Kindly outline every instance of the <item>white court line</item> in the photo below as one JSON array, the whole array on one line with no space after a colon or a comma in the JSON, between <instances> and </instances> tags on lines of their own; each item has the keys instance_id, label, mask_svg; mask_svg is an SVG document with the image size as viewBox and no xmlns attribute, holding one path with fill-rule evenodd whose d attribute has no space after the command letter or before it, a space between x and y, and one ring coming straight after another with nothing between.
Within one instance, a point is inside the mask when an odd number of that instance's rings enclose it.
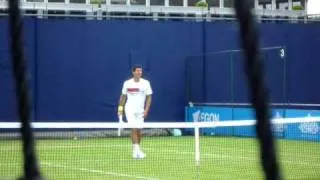
<instances>
[{"instance_id":1,"label":"white court line","mask_svg":"<svg viewBox=\"0 0 320 180\"><path fill-rule=\"evenodd\" d=\"M242 160L244 159L250 161L256 162L260 162L259 156L255 159L250 157L242 156L234 156L222 153L223 152L220 152L215 154L201 153L200 154L201 157L206 156L204 157L221 158L225 158L238 159ZM296 162L298 161L282 160L280 157L280 162L288 163L289 164L302 165L306 166L305 165L309 166L311 164L308 162L300 162L302 161ZM194 152L180 151L171 151L166 150L161 152L168 152L176 154L189 154L194 155ZM320 164L313 164L312 166L320 167ZM159 151L159 149L149 148L143 148L146 149L153 149L157 151ZM260 154L256 154L258 155ZM201 160L200 161L201 163Z\"/></svg>"},{"instance_id":2,"label":"white court line","mask_svg":"<svg viewBox=\"0 0 320 180\"><path fill-rule=\"evenodd\" d=\"M235 156L224 153L220 151L219 152L210 154L208 153L200 153L200 156L203 158L213 158L217 159L222 158L226 159L228 158L232 159L247 160L253 162L260 162L259 155L256 151L257 158L253 158L245 156L245 154L242 154L242 156ZM153 148L147 148L142 148L145 150L150 150L153 152L158 152L176 154L180 155L183 154L192 155L191 159L192 157L193 159L194 152L190 151L186 151L168 150L161 150ZM306 166L305 165L309 166L310 164L310 162L293 161L287 160L282 160L281 157L279 161L285 163L289 164L302 165ZM95 161L100 162L96 160L83 160L87 162ZM313 164L312 166L320 167L320 164ZM220 150L228 149L232 149L230 148L221 148ZM249 151L248 151L248 154L253 153ZM124 160L132 160L130 159L121 159ZM175 158L176 159L177 159L176 155ZM246 152L247 152L247 151L243 151Z\"/></svg>"},{"instance_id":3,"label":"white court line","mask_svg":"<svg viewBox=\"0 0 320 180\"><path fill-rule=\"evenodd\" d=\"M116 144L110 145L84 145L78 144L80 145L72 145L44 146L40 146L36 148L40 150L44 149L65 148L109 148L126 147L130 149L131 145L114 145ZM212 154L204 153L200 153L200 156L210 157L217 158L232 158L239 159L243 160L243 159L251 161L260 161L260 159L259 158L255 159L249 157L245 157L244 154L241 156L234 156L221 152L224 150L234 150L234 148L224 147L219 147L219 150L222 150L217 153ZM162 152L167 153L169 152L175 154L187 154L194 155L194 152L190 151L186 151L166 150L161 150L153 148L146 147L145 150L152 150L152 152ZM288 163L292 164L301 165L310 165L310 163L308 162L300 162L302 161L296 162L298 161L282 160L280 156L280 162ZM8 146L10 147L1 147L0 150L9 150L16 149L16 147ZM259 155L259 152L253 151L242 151L249 154L252 153ZM320 164L313 164L313 166L320 167ZM277 152L281 154L281 151ZM284 156L288 156L286 155L281 155ZM92 160L95 161L97 160Z\"/></svg>"},{"instance_id":4,"label":"white court line","mask_svg":"<svg viewBox=\"0 0 320 180\"><path fill-rule=\"evenodd\" d=\"M207 158L213 158L217 159L222 158L227 159L234 159L245 160L253 162L260 162L260 160L257 156L257 158L253 158L244 156L234 156L226 154L224 154L220 152L214 154L202 153L200 154L202 158L200 159ZM157 152L169 153L181 155L181 154L185 154L194 155L194 152L181 151L171 150L162 150L156 149ZM310 166L310 162L293 161L287 160L282 160L281 157L279 161L284 163L291 164L299 165ZM101 162L98 160L91 159L89 159L84 160L79 160L82 162ZM3 165L17 165L15 164L21 165L21 163L7 163L3 164L0 164L0 166ZM314 167L320 167L320 164L317 164L314 162L311 163L315 163L311 166ZM153 148L145 148L143 149L150 150L156 150ZM132 160L131 158L129 159L119 159L125 161ZM70 161L74 160L76 159L70 159ZM239 162L232 161L232 162L237 163ZM174 159L177 159L176 155ZM194 156L190 157L193 158L193 157Z\"/></svg>"},{"instance_id":5,"label":"white court line","mask_svg":"<svg viewBox=\"0 0 320 180\"><path fill-rule=\"evenodd\" d=\"M62 168L79 171L82 171L87 172L100 174L105 175L121 177L125 177L137 179L154 180L159 180L159 178L150 177L142 176L136 176L128 174L119 173L107 171L98 170L85 168L79 168L63 165L54 163L42 162L41 161L41 165L44 165L49 167ZM0 164L0 166L21 166L22 164L23 163L19 163L11 162L13 163L8 162L10 163ZM92 160L90 161L85 161L87 162L98 161L96 160Z\"/></svg>"},{"instance_id":6,"label":"white court line","mask_svg":"<svg viewBox=\"0 0 320 180\"><path fill-rule=\"evenodd\" d=\"M130 144L126 145L114 145L116 144L108 145L87 145L80 144L76 145L62 145L44 146L37 146L36 149L38 150L42 150L60 148L116 148L121 147L130 148L131 146ZM16 149L21 147L8 146L4 146L0 148L0 152L2 150L7 150L9 151L14 150L18 150ZM216 147L216 146L212 148L217 148L220 150L233 150L236 148L232 147ZM241 152L250 153L258 153L259 149L257 148L256 147L256 151L251 151L249 150L243 151ZM177 151L174 153L179 153L179 154L183 153L186 154L192 154L195 152L189 152L183 151L185 152ZM281 150L281 148L278 153L285 153L285 150ZM207 155L209 156L213 154L211 154L201 153L201 155ZM147 147L142 149L148 149L152 150L155 148L150 148ZM283 156L288 156L287 154L283 154ZM300 154L299 157L305 157ZM177 146L172 146L175 147L179 147ZM158 148L157 151L159 150ZM172 152L175 150L171 151Z\"/></svg>"},{"instance_id":7,"label":"white court line","mask_svg":"<svg viewBox=\"0 0 320 180\"><path fill-rule=\"evenodd\" d=\"M48 146L38 146L37 149L40 150L46 149L63 148L110 148L125 147L129 148L132 146L130 145L83 145L79 144L81 145L68 145ZM219 154L215 154L201 153L200 156L214 157L221 158L227 158L236 157L234 156L233 156L222 154L219 151ZM194 152L190 151L183 151L169 150L165 150L161 152L168 152L176 154L189 154L194 155ZM289 161L282 160L282 162L297 164L302 165L309 165L311 164L301 162ZM0 150L14 150L18 148L11 146L10 146L8 147L1 147ZM224 147L218 147L220 151L226 150L234 150L234 148ZM152 150L153 152L158 151L159 153L159 149L151 148L147 147L142 149L148 150ZM255 160L256 159L249 158L242 156L236 156L239 159ZM241 152L250 153L257 153L257 155L259 155L258 148L257 151L243 151ZM286 154L285 154L281 156L290 156ZM299 155L299 157L303 158L303 156ZM282 153L280 150L278 153Z\"/></svg>"},{"instance_id":8,"label":"white court line","mask_svg":"<svg viewBox=\"0 0 320 180\"><path fill-rule=\"evenodd\" d=\"M63 168L64 168L72 170L81 171L87 172L100 174L104 175L108 175L120 177L126 177L138 179L156 180L158 180L158 178L150 177L140 176L136 176L127 174L112 172L107 172L100 170L91 169L85 168L80 168L72 167L64 165L59 164L55 164L44 162L40 164L43 165L50 167Z\"/></svg>"}]
</instances>

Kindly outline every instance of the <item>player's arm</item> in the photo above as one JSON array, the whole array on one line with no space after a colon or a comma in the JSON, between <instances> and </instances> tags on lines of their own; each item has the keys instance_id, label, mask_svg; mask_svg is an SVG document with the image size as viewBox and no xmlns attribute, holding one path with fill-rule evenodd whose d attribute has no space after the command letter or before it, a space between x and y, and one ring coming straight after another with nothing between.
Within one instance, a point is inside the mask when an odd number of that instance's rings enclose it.
<instances>
[{"instance_id":1,"label":"player's arm","mask_svg":"<svg viewBox=\"0 0 320 180\"><path fill-rule=\"evenodd\" d=\"M145 107L144 114L144 118L146 118L149 112L152 100L152 89L149 81L147 81L146 97Z\"/></svg>"},{"instance_id":2,"label":"player's arm","mask_svg":"<svg viewBox=\"0 0 320 180\"><path fill-rule=\"evenodd\" d=\"M124 106L127 98L127 95L123 94L121 94L119 101L119 106Z\"/></svg>"},{"instance_id":3,"label":"player's arm","mask_svg":"<svg viewBox=\"0 0 320 180\"><path fill-rule=\"evenodd\" d=\"M127 99L127 95L125 94L127 94L126 81L123 85L121 92L121 93L118 105L118 113L119 117L121 115L123 115L124 107L125 104Z\"/></svg>"},{"instance_id":4,"label":"player's arm","mask_svg":"<svg viewBox=\"0 0 320 180\"><path fill-rule=\"evenodd\" d=\"M150 95L147 95L146 97L146 101L144 113L144 117L146 117L147 116L151 105L152 99L151 93Z\"/></svg>"},{"instance_id":5,"label":"player's arm","mask_svg":"<svg viewBox=\"0 0 320 180\"><path fill-rule=\"evenodd\" d=\"M125 94L121 94L120 96L118 108L118 115L123 115L124 107L127 97Z\"/></svg>"}]
</instances>

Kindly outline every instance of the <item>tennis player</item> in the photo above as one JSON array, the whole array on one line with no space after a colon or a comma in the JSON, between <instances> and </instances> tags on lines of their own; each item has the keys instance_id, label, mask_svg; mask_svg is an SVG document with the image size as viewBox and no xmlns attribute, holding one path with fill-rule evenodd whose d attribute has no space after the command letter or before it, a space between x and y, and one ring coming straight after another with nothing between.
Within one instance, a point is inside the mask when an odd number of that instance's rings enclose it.
<instances>
[{"instance_id":1,"label":"tennis player","mask_svg":"<svg viewBox=\"0 0 320 180\"><path fill-rule=\"evenodd\" d=\"M148 115L151 103L151 99L152 91L151 87L150 82L142 77L142 66L134 66L132 69L132 73L133 77L131 79L127 80L123 83L122 92L119 102L118 111L118 116L122 116L124 112L128 123L132 126L131 138L133 146L133 151L132 156L133 158L142 159L146 156L142 150L140 144L142 136L141 131L144 120Z\"/></svg>"}]
</instances>

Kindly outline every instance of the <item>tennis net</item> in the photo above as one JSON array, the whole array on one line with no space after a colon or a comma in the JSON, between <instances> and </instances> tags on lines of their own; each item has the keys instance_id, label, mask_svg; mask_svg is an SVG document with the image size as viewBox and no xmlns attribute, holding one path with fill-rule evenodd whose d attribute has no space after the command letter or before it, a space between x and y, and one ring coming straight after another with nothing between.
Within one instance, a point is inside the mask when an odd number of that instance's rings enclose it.
<instances>
[{"instance_id":1,"label":"tennis net","mask_svg":"<svg viewBox=\"0 0 320 180\"><path fill-rule=\"evenodd\" d=\"M255 133L255 120L245 120L235 121L200 122L145 123L143 123L143 137L141 146L146 155L145 159L138 159L132 158L132 147L130 136L131 125L126 123L102 123L98 122L78 123L33 122L32 126L36 140L36 147L41 169L47 179L174 179L263 179L263 174L260 167L259 148ZM302 117L300 118L282 118L272 119L272 127L276 142L280 166L285 179L316 179L320 177L320 122L320 117ZM13 123L5 122L0 124L0 179L14 179L22 174L22 157L19 131L20 123ZM122 130L119 137L118 129Z\"/></svg>"}]
</instances>

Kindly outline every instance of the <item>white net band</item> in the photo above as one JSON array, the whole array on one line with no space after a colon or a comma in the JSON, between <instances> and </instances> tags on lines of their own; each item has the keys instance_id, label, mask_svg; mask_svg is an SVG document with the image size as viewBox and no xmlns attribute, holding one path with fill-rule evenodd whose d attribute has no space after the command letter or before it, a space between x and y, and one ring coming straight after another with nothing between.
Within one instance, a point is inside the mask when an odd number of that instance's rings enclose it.
<instances>
[{"instance_id":1,"label":"white net band","mask_svg":"<svg viewBox=\"0 0 320 180\"><path fill-rule=\"evenodd\" d=\"M237 120L235 121L227 120L225 121L203 122L146 122L142 124L141 128L193 128L197 127L202 128L227 127L240 126L250 126L256 124L256 120ZM32 128L40 129L43 128L66 129L74 128L87 129L103 129L107 128L111 129L126 128L135 128L135 125L124 122L125 123L111 122L83 122L85 123L79 122L32 122L31 124ZM320 117L298 117L296 118L277 118L271 119L271 124L282 124L299 123L303 123L320 122ZM21 127L21 123L17 122L0 122L0 129L16 129Z\"/></svg>"}]
</instances>

